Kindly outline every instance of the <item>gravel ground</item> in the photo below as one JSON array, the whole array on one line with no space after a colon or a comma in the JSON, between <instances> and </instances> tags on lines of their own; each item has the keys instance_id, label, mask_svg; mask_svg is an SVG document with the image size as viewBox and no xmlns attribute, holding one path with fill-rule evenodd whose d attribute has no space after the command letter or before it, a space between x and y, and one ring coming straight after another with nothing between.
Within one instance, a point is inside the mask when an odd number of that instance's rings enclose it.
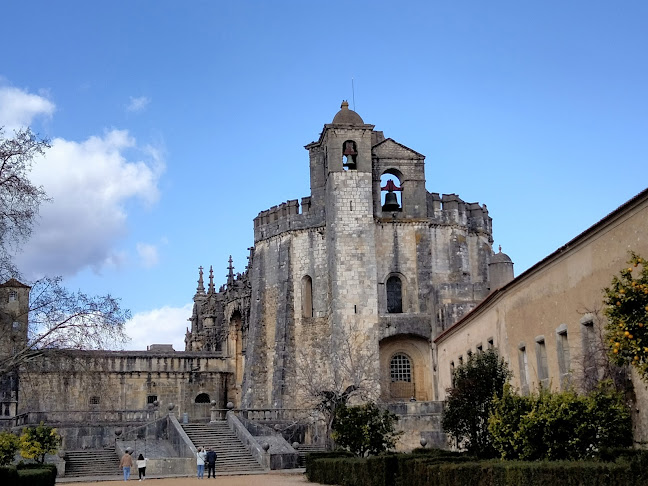
<instances>
[{"instance_id":1,"label":"gravel ground","mask_svg":"<svg viewBox=\"0 0 648 486\"><path fill-rule=\"evenodd\" d=\"M145 484L149 486L278 486L307 485L316 486L320 483L312 483L307 480L304 474L287 473L273 472L273 473L254 475L226 476L225 475L214 478L200 480L196 478L181 477L175 478L149 479L145 480ZM109 481L101 480L103 481L83 482L78 482L68 483L72 486L116 486L120 483L115 480ZM138 481L136 474L134 479L132 475L129 482Z\"/></svg>"}]
</instances>

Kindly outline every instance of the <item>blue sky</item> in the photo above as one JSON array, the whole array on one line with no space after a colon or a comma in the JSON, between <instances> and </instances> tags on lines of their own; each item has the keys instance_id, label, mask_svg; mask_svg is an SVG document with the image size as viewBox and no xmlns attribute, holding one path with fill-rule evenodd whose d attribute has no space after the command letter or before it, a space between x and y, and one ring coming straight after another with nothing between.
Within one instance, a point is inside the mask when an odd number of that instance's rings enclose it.
<instances>
[{"instance_id":1,"label":"blue sky","mask_svg":"<svg viewBox=\"0 0 648 486\"><path fill-rule=\"evenodd\" d=\"M430 192L457 193L464 201L486 203L492 216L495 242L514 260L516 275L546 256L647 186L648 148L648 2L554 1L297 2L39 1L26 1L3 6L5 48L0 66L0 123L7 131L25 124L53 140L53 148L34 167L33 178L44 185L53 200L44 206L33 237L17 258L27 278L45 274L64 276L69 288L117 295L136 317L127 327L134 340L127 347L138 349L154 342L172 342L180 350L200 265L214 266L217 284L223 283L230 253L237 271L244 270L248 247L253 244L252 218L272 205L309 195L307 143L317 138L324 124L330 122L346 98L368 124L426 156L426 186Z\"/></svg>"}]
</instances>

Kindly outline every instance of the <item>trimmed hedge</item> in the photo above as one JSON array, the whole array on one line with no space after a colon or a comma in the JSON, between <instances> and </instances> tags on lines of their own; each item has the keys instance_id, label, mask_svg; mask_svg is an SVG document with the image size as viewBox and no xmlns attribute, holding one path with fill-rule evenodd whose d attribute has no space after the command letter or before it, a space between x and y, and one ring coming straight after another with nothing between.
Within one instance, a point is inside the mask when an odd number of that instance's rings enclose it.
<instances>
[{"instance_id":1,"label":"trimmed hedge","mask_svg":"<svg viewBox=\"0 0 648 486\"><path fill-rule=\"evenodd\" d=\"M14 484L21 486L54 486L57 474L57 467L53 464L38 464L28 463L30 464L19 463L17 467L18 478L18 482Z\"/></svg>"},{"instance_id":2,"label":"trimmed hedge","mask_svg":"<svg viewBox=\"0 0 648 486\"><path fill-rule=\"evenodd\" d=\"M0 484L5 485L14 485L18 484L18 475L17 470L15 466L0 466Z\"/></svg>"},{"instance_id":3,"label":"trimmed hedge","mask_svg":"<svg viewBox=\"0 0 648 486\"><path fill-rule=\"evenodd\" d=\"M345 486L455 486L459 485L482 486L546 486L638 486L648 484L648 451L625 451L616 455L616 462L550 461L539 462L501 461L495 460L478 462L472 457L460 453L435 450L418 450L411 454L390 454L366 458L341 457L338 453L325 457L314 455L307 462L306 475L310 481Z\"/></svg>"}]
</instances>

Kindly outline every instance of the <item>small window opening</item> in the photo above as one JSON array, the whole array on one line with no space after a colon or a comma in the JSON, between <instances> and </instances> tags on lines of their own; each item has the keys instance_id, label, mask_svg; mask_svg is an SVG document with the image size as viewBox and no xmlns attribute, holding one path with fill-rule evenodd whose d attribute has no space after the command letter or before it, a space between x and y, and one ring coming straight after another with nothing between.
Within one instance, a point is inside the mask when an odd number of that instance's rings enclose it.
<instances>
[{"instance_id":1,"label":"small window opening","mask_svg":"<svg viewBox=\"0 0 648 486\"><path fill-rule=\"evenodd\" d=\"M12 302L17 300L17 292L12 290L9 293L9 301Z\"/></svg>"},{"instance_id":2,"label":"small window opening","mask_svg":"<svg viewBox=\"0 0 648 486\"><path fill-rule=\"evenodd\" d=\"M479 354L483 352L483 348L482 344L480 344L476 346L477 353Z\"/></svg>"},{"instance_id":3,"label":"small window opening","mask_svg":"<svg viewBox=\"0 0 648 486\"><path fill-rule=\"evenodd\" d=\"M387 301L387 313L402 313L402 284L401 279L396 276L392 276L388 278L386 283Z\"/></svg>"},{"instance_id":4,"label":"small window opening","mask_svg":"<svg viewBox=\"0 0 648 486\"><path fill-rule=\"evenodd\" d=\"M489 349L493 349L494 347L494 342L493 338L489 338L487 341L487 348Z\"/></svg>"},{"instance_id":5,"label":"small window opening","mask_svg":"<svg viewBox=\"0 0 648 486\"><path fill-rule=\"evenodd\" d=\"M312 287L312 279L308 274L302 278L302 317L313 317L313 310Z\"/></svg>"},{"instance_id":6,"label":"small window opening","mask_svg":"<svg viewBox=\"0 0 648 486\"><path fill-rule=\"evenodd\" d=\"M206 393L202 393L198 395L197 395L195 399L195 403L210 403L210 398L208 394Z\"/></svg>"},{"instance_id":7,"label":"small window opening","mask_svg":"<svg viewBox=\"0 0 648 486\"><path fill-rule=\"evenodd\" d=\"M100 397L98 396L91 396L89 400L89 404L92 405L99 405L100 403Z\"/></svg>"},{"instance_id":8,"label":"small window opening","mask_svg":"<svg viewBox=\"0 0 648 486\"><path fill-rule=\"evenodd\" d=\"M346 140L343 145L343 166L344 170L356 170L357 166L357 157L358 153L357 150L357 146L355 142L351 140Z\"/></svg>"},{"instance_id":9,"label":"small window opening","mask_svg":"<svg viewBox=\"0 0 648 486\"><path fill-rule=\"evenodd\" d=\"M154 404L157 400L157 395L148 395L147 398L147 404Z\"/></svg>"}]
</instances>

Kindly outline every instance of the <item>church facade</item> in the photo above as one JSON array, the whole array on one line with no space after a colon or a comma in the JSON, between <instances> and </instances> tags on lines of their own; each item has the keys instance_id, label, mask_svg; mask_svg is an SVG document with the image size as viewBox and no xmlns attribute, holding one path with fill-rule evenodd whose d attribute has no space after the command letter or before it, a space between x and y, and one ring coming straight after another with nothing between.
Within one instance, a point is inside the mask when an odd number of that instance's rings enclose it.
<instances>
[{"instance_id":1,"label":"church facade","mask_svg":"<svg viewBox=\"0 0 648 486\"><path fill-rule=\"evenodd\" d=\"M425 188L425 156L376 131L344 102L330 124L325 124L318 140L305 146L309 156L311 194L299 200L288 201L259 213L254 222L254 242L245 272L234 276L231 267L227 283L216 292L211 271L206 291L201 269L191 322L186 337L186 351L224 351L235 357L234 376L236 404L246 408L299 408L299 368L308 365L295 357L315 351L317 343L335 334L362 333L361 354L376 357L372 376L384 401L437 400L440 393L435 373L438 365L432 340L479 304L490 292L513 278L513 265L507 256L492 251L492 222L485 205L464 202L455 194L441 196Z\"/></svg>"}]
</instances>

